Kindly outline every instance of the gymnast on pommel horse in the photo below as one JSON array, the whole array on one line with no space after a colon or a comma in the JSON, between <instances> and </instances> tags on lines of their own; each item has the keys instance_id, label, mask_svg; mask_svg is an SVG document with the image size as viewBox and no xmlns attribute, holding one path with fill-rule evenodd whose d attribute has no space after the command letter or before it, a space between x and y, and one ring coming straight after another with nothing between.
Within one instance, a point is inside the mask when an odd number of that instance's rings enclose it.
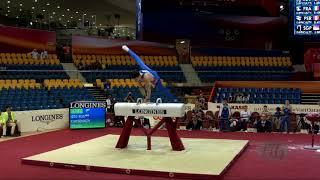
<instances>
[{"instance_id":1,"label":"gymnast on pommel horse","mask_svg":"<svg viewBox=\"0 0 320 180\"><path fill-rule=\"evenodd\" d=\"M155 88L165 93L168 98L175 101L174 96L170 93L169 89L165 88L162 84L161 80L157 72L151 69L146 65L144 63L139 57L137 54L136 54L125 45L123 45L122 48L125 51L134 59L138 66L139 66L140 70L134 70L133 73L133 78L139 83L141 92L144 96L144 102L150 102L152 88Z\"/></svg>"}]
</instances>

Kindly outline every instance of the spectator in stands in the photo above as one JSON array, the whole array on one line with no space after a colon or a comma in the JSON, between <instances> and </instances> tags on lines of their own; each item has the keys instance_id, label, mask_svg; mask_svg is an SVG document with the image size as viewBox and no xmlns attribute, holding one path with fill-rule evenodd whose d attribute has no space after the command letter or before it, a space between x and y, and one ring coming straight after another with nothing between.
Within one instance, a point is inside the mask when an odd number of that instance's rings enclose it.
<instances>
[{"instance_id":1,"label":"spectator in stands","mask_svg":"<svg viewBox=\"0 0 320 180\"><path fill-rule=\"evenodd\" d=\"M242 94L237 94L235 98L235 102L238 103L242 103L243 98Z\"/></svg>"},{"instance_id":2,"label":"spectator in stands","mask_svg":"<svg viewBox=\"0 0 320 180\"><path fill-rule=\"evenodd\" d=\"M264 115L266 115L266 117L269 121L271 117L271 115L272 115L270 111L268 111L268 108L266 104L263 108L263 111L259 114Z\"/></svg>"},{"instance_id":3,"label":"spectator in stands","mask_svg":"<svg viewBox=\"0 0 320 180\"><path fill-rule=\"evenodd\" d=\"M197 115L193 114L192 120L188 122L187 126L186 127L187 130L200 130L202 126L202 124L201 117Z\"/></svg>"},{"instance_id":4,"label":"spectator in stands","mask_svg":"<svg viewBox=\"0 0 320 180\"><path fill-rule=\"evenodd\" d=\"M236 102L235 101L236 96L235 98L236 95L233 93L232 92L228 98L227 102L230 103Z\"/></svg>"},{"instance_id":5,"label":"spectator in stands","mask_svg":"<svg viewBox=\"0 0 320 180\"><path fill-rule=\"evenodd\" d=\"M48 57L48 52L44 49L43 49L40 55L40 59L47 59Z\"/></svg>"},{"instance_id":6,"label":"spectator in stands","mask_svg":"<svg viewBox=\"0 0 320 180\"><path fill-rule=\"evenodd\" d=\"M30 53L33 59L38 59L39 53L38 54L37 49L33 49L32 53L31 51Z\"/></svg>"},{"instance_id":7,"label":"spectator in stands","mask_svg":"<svg viewBox=\"0 0 320 180\"><path fill-rule=\"evenodd\" d=\"M229 119L230 119L232 114L231 113L231 109L227 103L226 99L225 101L224 99L222 105L220 105L220 109L218 117L220 121L220 131L229 131L230 129L230 123Z\"/></svg>"},{"instance_id":8,"label":"spectator in stands","mask_svg":"<svg viewBox=\"0 0 320 180\"><path fill-rule=\"evenodd\" d=\"M104 91L107 97L109 94L111 93L109 92L111 88L111 82L108 80L106 80L103 85L104 87Z\"/></svg>"},{"instance_id":9,"label":"spectator in stands","mask_svg":"<svg viewBox=\"0 0 320 180\"><path fill-rule=\"evenodd\" d=\"M67 44L66 43L64 47L63 47L64 61L65 62L69 62L70 50L70 46Z\"/></svg>"},{"instance_id":10,"label":"spectator in stands","mask_svg":"<svg viewBox=\"0 0 320 180\"><path fill-rule=\"evenodd\" d=\"M203 93L200 93L200 95L198 99L199 105L200 103L200 107L203 111L204 110L208 109L206 107L206 99L204 97Z\"/></svg>"},{"instance_id":11,"label":"spectator in stands","mask_svg":"<svg viewBox=\"0 0 320 180\"><path fill-rule=\"evenodd\" d=\"M3 126L6 126L4 127L3 128L3 135L7 135L6 134L7 127L11 127L11 136L12 136L16 135L14 134L16 126L16 122L15 115L11 110L11 106L7 106L6 109L7 110L3 113L2 114L3 122Z\"/></svg>"},{"instance_id":12,"label":"spectator in stands","mask_svg":"<svg viewBox=\"0 0 320 180\"><path fill-rule=\"evenodd\" d=\"M282 116L281 108L279 107L277 107L276 110L275 114L274 112L273 125L278 132L279 130Z\"/></svg>"},{"instance_id":13,"label":"spectator in stands","mask_svg":"<svg viewBox=\"0 0 320 180\"><path fill-rule=\"evenodd\" d=\"M81 61L78 66L79 71L80 70L84 70L85 68L85 67L82 63Z\"/></svg>"},{"instance_id":14,"label":"spectator in stands","mask_svg":"<svg viewBox=\"0 0 320 180\"><path fill-rule=\"evenodd\" d=\"M241 128L243 131L247 130L247 123L249 123L251 115L251 113L252 112L248 111L248 106L246 106L245 105L244 110L240 111L240 124Z\"/></svg>"},{"instance_id":15,"label":"spectator in stands","mask_svg":"<svg viewBox=\"0 0 320 180\"><path fill-rule=\"evenodd\" d=\"M242 103L249 103L250 97L250 95L248 94L244 94L242 98Z\"/></svg>"},{"instance_id":16,"label":"spectator in stands","mask_svg":"<svg viewBox=\"0 0 320 180\"><path fill-rule=\"evenodd\" d=\"M124 98L124 101L130 103L135 102L134 97L133 97L131 92L128 92L127 96Z\"/></svg>"},{"instance_id":17,"label":"spectator in stands","mask_svg":"<svg viewBox=\"0 0 320 180\"><path fill-rule=\"evenodd\" d=\"M0 125L2 128L3 129L1 137L7 136L6 135L6 123L3 118L2 111L0 111Z\"/></svg>"},{"instance_id":18,"label":"spectator in stands","mask_svg":"<svg viewBox=\"0 0 320 180\"><path fill-rule=\"evenodd\" d=\"M285 104L282 108L282 112L284 116L283 117L280 124L280 132L285 132L285 131L289 132L290 128L290 117L292 110L292 108L288 99L287 101L286 99Z\"/></svg>"},{"instance_id":19,"label":"spectator in stands","mask_svg":"<svg viewBox=\"0 0 320 180\"><path fill-rule=\"evenodd\" d=\"M271 132L272 128L271 122L267 119L267 115L265 114L261 114L261 119L256 122L255 127L257 130L257 132Z\"/></svg>"}]
</instances>

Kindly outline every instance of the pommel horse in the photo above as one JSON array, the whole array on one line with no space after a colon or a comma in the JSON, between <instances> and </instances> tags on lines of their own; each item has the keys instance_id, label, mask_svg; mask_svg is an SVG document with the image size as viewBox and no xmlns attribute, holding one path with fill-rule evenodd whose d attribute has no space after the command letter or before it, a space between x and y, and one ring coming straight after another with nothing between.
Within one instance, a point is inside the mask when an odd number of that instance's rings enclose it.
<instances>
[{"instance_id":1,"label":"pommel horse","mask_svg":"<svg viewBox=\"0 0 320 180\"><path fill-rule=\"evenodd\" d=\"M173 151L180 151L184 150L184 146L181 140L176 131L177 121L178 123L178 118L183 117L185 113L185 108L183 103L162 103L162 101L159 97L155 103L143 103L141 98L135 103L116 103L114 106L115 116L128 116L121 134L119 138L117 143L116 148L126 148L128 144L130 136L134 121L136 116L158 116L162 117L161 121L156 124L152 129L145 129L140 123L136 123L140 126L139 127L144 133L147 137L147 150L151 150L151 137L153 133L157 131L160 126L164 123L167 129ZM174 117L176 118L175 122L171 119Z\"/></svg>"}]
</instances>

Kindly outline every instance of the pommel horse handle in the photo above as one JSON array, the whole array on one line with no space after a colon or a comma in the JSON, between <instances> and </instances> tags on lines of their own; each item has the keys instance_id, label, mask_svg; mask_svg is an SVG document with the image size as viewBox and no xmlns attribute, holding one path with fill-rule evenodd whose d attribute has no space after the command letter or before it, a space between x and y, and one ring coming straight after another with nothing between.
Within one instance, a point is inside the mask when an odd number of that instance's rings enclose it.
<instances>
[{"instance_id":1,"label":"pommel horse handle","mask_svg":"<svg viewBox=\"0 0 320 180\"><path fill-rule=\"evenodd\" d=\"M143 99L142 98L138 98L137 101L137 105L142 104L143 103Z\"/></svg>"}]
</instances>

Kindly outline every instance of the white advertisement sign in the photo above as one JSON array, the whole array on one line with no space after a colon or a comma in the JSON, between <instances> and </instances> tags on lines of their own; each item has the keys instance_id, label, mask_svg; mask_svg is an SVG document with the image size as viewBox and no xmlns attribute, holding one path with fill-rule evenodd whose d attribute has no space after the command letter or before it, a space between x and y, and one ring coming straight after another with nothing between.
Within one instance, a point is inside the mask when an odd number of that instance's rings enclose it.
<instances>
[{"instance_id":1,"label":"white advertisement sign","mask_svg":"<svg viewBox=\"0 0 320 180\"><path fill-rule=\"evenodd\" d=\"M248 110L252 112L260 112L262 111L264 106L267 105L268 110L271 112L275 112L277 107L281 107L280 108L284 105L274 104L228 104L231 108L231 110L232 112L239 111L243 110L245 106L248 106ZM290 106L292 106L292 110L293 112L298 114L302 113L304 114L318 112L316 113L320 113L320 106L318 105L308 105L298 104L294 104ZM220 105L221 107L221 103L208 103L208 110L209 110L213 112L219 111Z\"/></svg>"},{"instance_id":2,"label":"white advertisement sign","mask_svg":"<svg viewBox=\"0 0 320 180\"><path fill-rule=\"evenodd\" d=\"M43 110L23 111L19 111L15 112L15 117L18 122L19 130L22 132L32 132L49 130L60 129L68 128L69 126L69 109L49 109L47 110Z\"/></svg>"}]
</instances>

